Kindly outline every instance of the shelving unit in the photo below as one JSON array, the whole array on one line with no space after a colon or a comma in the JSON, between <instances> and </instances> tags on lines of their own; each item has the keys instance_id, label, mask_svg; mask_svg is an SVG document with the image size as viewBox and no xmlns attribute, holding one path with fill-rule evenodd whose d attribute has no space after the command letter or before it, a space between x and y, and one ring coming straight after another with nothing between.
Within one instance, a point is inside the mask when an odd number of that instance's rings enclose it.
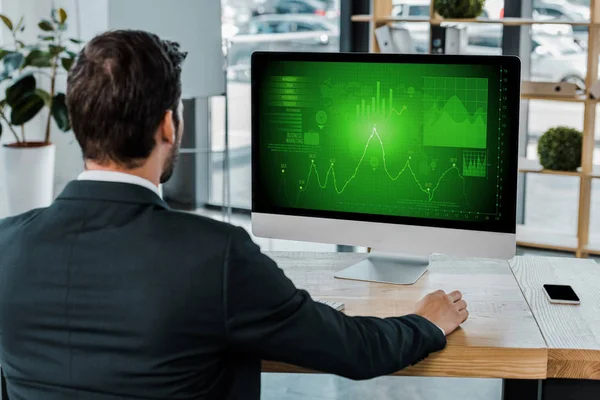
<instances>
[{"instance_id":1,"label":"shelving unit","mask_svg":"<svg viewBox=\"0 0 600 400\"><path fill-rule=\"evenodd\" d=\"M582 95L578 95L571 98L567 97L535 95L521 95L522 100L539 100L583 103L584 107L582 166L577 172L544 170L537 161L519 158L519 172L578 177L580 181L579 188L579 206L577 235L573 236L555 232L549 232L520 225L517 226L517 241L519 245L538 248L574 252L577 257L585 257L589 254L600 254L600 242L591 244L589 238L592 178L600 178L600 166L593 165L593 153L595 144L594 133L598 100L592 99L587 92ZM370 23L370 52L380 52L375 35L375 29L383 25L395 22L415 22L428 23L432 26L448 23L464 23L501 24L505 26L525 26L541 24L584 26L588 27L589 36L588 43L586 88L590 88L596 81L598 76L598 58L600 51L600 0L591 0L590 4L591 14L591 21L540 21L527 18L482 19L444 19L435 13L432 4L429 17L418 17L408 18L391 16L392 8L392 0L372 0L372 14L353 15L350 20L357 22Z\"/></svg>"}]
</instances>

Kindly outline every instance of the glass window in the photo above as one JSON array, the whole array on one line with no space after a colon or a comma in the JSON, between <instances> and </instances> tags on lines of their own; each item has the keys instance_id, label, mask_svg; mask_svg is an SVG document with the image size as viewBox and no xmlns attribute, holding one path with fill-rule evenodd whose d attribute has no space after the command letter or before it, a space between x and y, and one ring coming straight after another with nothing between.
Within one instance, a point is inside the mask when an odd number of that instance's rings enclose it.
<instances>
[{"instance_id":1,"label":"glass window","mask_svg":"<svg viewBox=\"0 0 600 400\"><path fill-rule=\"evenodd\" d=\"M596 250L600 250L600 180L595 178L592 182L591 212L590 219L589 229L590 237L590 247Z\"/></svg>"},{"instance_id":2,"label":"glass window","mask_svg":"<svg viewBox=\"0 0 600 400\"><path fill-rule=\"evenodd\" d=\"M529 228L535 228L545 232L576 237L577 232L579 190L579 177L574 177L536 174L531 173L527 175L525 195L525 225Z\"/></svg>"}]
</instances>

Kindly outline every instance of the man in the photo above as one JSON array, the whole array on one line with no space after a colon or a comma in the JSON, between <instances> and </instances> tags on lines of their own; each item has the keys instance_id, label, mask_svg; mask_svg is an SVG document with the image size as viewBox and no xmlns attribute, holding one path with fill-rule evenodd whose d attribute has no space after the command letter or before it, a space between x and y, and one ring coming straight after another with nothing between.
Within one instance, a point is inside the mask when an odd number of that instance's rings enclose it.
<instances>
[{"instance_id":1,"label":"man","mask_svg":"<svg viewBox=\"0 0 600 400\"><path fill-rule=\"evenodd\" d=\"M350 317L313 301L307 292L296 289L272 260L262 254L243 229L193 215L171 211L158 195L158 185L171 177L183 132L180 73L184 55L178 45L141 31L112 31L99 36L86 45L68 76L67 101L74 133L82 149L87 170L67 186L52 206L7 219L0 223L0 358L10 399L43 400L83 399L102 400L141 399L259 399L261 359L277 360L355 379L366 379L395 372L446 346L445 338L467 318L466 304L459 292L429 294L416 306L415 314L397 318Z\"/></svg>"}]
</instances>

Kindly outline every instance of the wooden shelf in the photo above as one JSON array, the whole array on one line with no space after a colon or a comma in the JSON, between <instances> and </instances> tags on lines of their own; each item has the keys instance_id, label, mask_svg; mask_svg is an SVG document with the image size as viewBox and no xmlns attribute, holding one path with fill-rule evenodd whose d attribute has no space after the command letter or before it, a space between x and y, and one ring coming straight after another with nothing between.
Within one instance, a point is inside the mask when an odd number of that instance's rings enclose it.
<instances>
[{"instance_id":1,"label":"wooden shelf","mask_svg":"<svg viewBox=\"0 0 600 400\"><path fill-rule=\"evenodd\" d=\"M559 25L582 26L587 26L591 25L590 21L567 21L545 20L541 20L522 18L485 19L480 19L476 18L470 19L445 19L432 19L430 23L437 25L445 22L450 23L471 23L494 24L500 24L508 26L535 25Z\"/></svg>"},{"instance_id":2,"label":"wooden shelf","mask_svg":"<svg viewBox=\"0 0 600 400\"><path fill-rule=\"evenodd\" d=\"M525 247L529 247L559 251L576 252L578 248L578 240L576 236L566 234L559 232L548 231L543 229L530 227L523 225L517 225L516 233L517 241L517 245Z\"/></svg>"},{"instance_id":3,"label":"wooden shelf","mask_svg":"<svg viewBox=\"0 0 600 400\"><path fill-rule=\"evenodd\" d=\"M376 18L371 15L364 14L362 15L355 15L350 18L354 22L373 22L371 21L378 22L414 22L429 23L433 21L427 16L423 17L394 17L396 16L380 17Z\"/></svg>"},{"instance_id":4,"label":"wooden shelf","mask_svg":"<svg viewBox=\"0 0 600 400\"><path fill-rule=\"evenodd\" d=\"M552 101L567 102L590 103L597 103L599 100L590 99L584 94L573 97L555 96L550 95L530 94L525 94L521 93L521 99L526 100L533 100Z\"/></svg>"},{"instance_id":5,"label":"wooden shelf","mask_svg":"<svg viewBox=\"0 0 600 400\"><path fill-rule=\"evenodd\" d=\"M538 160L534 160L528 159L524 157L519 157L518 164L519 172L526 173L533 173L554 175L571 176L581 177L584 174L580 171L559 171L549 170L545 169L540 165Z\"/></svg>"},{"instance_id":6,"label":"wooden shelf","mask_svg":"<svg viewBox=\"0 0 600 400\"><path fill-rule=\"evenodd\" d=\"M439 25L442 23L469 23L492 24L500 24L510 26L533 25L560 25L583 26L598 25L590 23L590 21L567 21L545 20L540 20L521 18L486 19L473 18L471 19L452 19L421 17L398 17L394 16L378 17L374 17L368 14L353 15L350 19L354 22L379 22L383 23L388 22L428 22L434 25Z\"/></svg>"},{"instance_id":7,"label":"wooden shelf","mask_svg":"<svg viewBox=\"0 0 600 400\"><path fill-rule=\"evenodd\" d=\"M363 14L365 15L355 15L351 16L351 21L354 22L370 22L374 20L372 16L367 14Z\"/></svg>"}]
</instances>

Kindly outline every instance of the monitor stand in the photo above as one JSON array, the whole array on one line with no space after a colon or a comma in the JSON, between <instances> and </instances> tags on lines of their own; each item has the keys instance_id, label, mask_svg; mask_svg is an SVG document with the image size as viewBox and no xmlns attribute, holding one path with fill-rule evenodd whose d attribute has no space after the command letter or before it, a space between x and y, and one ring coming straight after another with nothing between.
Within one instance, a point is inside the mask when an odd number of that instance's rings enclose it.
<instances>
[{"instance_id":1,"label":"monitor stand","mask_svg":"<svg viewBox=\"0 0 600 400\"><path fill-rule=\"evenodd\" d=\"M377 253L371 252L366 259L343 270L338 272L334 275L336 278L384 283L404 285L411 285L415 283L424 275L428 268L429 264L429 256L407 256L385 253Z\"/></svg>"}]
</instances>

